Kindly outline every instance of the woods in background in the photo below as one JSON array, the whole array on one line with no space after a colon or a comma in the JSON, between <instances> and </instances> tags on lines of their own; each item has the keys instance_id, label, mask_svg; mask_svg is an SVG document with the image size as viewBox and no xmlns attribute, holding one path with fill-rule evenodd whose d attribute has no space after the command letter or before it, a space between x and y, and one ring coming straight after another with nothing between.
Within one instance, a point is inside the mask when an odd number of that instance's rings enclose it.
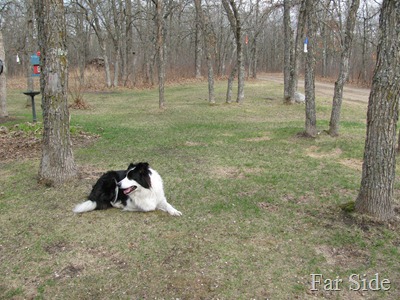
<instances>
[{"instance_id":1,"label":"woods in background","mask_svg":"<svg viewBox=\"0 0 400 300\"><path fill-rule=\"evenodd\" d=\"M206 39L196 10L195 1L181 0L163 1L162 23L157 16L157 1L126 0L75 0L65 2L68 54L71 69L78 70L83 83L85 79L83 70L89 66L96 66L105 76L105 86L116 86L155 85L159 78L157 56L163 50L166 80L171 80L201 76L206 77L209 67L207 63L207 53L212 65L215 76L228 76L238 63L239 76L256 77L257 72L283 72L285 46L284 5L290 8L290 28L286 28L293 38L296 31L301 1L276 1L258 0L234 1L236 13L232 15L228 13L225 6L231 1L207 0L201 1L202 12L207 24ZM29 56L37 51L37 33L32 23L36 22L37 17L32 7L32 0L15 1L1 1L1 26L3 34L9 76L26 74L29 63ZM350 1L316 1L315 6L315 50L316 64L315 68L316 76L337 78L342 50L341 42L344 38L347 12L350 7ZM367 85L371 80L376 54L379 5L373 1L363 0L360 5L355 22L354 36L351 47L349 80ZM240 40L237 40L237 31L232 30L232 17L240 22ZM160 38L159 31L161 22L164 43L161 49L159 44ZM304 66L300 66L299 71L304 73ZM15 61L18 54L20 62Z\"/></svg>"}]
</instances>

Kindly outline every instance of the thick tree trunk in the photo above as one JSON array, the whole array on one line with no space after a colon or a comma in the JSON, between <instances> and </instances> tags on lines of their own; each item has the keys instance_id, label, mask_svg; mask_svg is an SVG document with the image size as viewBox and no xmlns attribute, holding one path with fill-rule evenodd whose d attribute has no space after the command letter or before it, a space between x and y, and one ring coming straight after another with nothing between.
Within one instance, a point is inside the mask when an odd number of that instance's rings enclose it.
<instances>
[{"instance_id":1,"label":"thick tree trunk","mask_svg":"<svg viewBox=\"0 0 400 300\"><path fill-rule=\"evenodd\" d=\"M58 185L76 176L77 172L72 151L69 126L69 114L67 102L68 74L68 63L67 58L65 20L63 2L62 0L34 0L37 19L39 45L41 54L41 86L43 113L43 123L44 127L43 136L42 154L39 172L39 181L51 185Z\"/></svg>"},{"instance_id":2,"label":"thick tree trunk","mask_svg":"<svg viewBox=\"0 0 400 300\"><path fill-rule=\"evenodd\" d=\"M378 48L377 60L369 99L367 119L367 130L360 191L356 203L356 211L371 215L382 221L386 221L393 217L392 200L395 180L396 130L398 118L398 108L400 96L400 83L398 75L400 74L400 1L383 0L380 18L380 37Z\"/></svg>"},{"instance_id":3,"label":"thick tree trunk","mask_svg":"<svg viewBox=\"0 0 400 300\"><path fill-rule=\"evenodd\" d=\"M329 134L332 136L338 136L339 132L339 125L341 109L343 92L343 88L348 77L349 69L349 64L352 42L354 34L353 33L355 25L357 11L359 6L360 0L353 0L351 4L347 18L346 24L345 35L342 47L341 59L339 69L339 73L338 78L335 84L333 100L331 115L329 126Z\"/></svg>"},{"instance_id":4,"label":"thick tree trunk","mask_svg":"<svg viewBox=\"0 0 400 300\"><path fill-rule=\"evenodd\" d=\"M316 137L317 133L316 122L315 93L315 30L314 17L315 19L314 10L314 4L312 0L305 0L306 2L308 37L309 42L308 45L308 51L306 56L305 79L305 113L306 117L305 124L305 136L310 137Z\"/></svg>"},{"instance_id":5,"label":"thick tree trunk","mask_svg":"<svg viewBox=\"0 0 400 300\"><path fill-rule=\"evenodd\" d=\"M294 46L290 57L290 75L288 85L288 92L287 90L288 97L285 101L285 103L290 104L295 103L295 94L297 90L298 84L298 73L300 57L302 43L301 43L304 37L305 17L306 12L305 5L305 1L301 1L301 4L298 17L298 21Z\"/></svg>"}]
</instances>

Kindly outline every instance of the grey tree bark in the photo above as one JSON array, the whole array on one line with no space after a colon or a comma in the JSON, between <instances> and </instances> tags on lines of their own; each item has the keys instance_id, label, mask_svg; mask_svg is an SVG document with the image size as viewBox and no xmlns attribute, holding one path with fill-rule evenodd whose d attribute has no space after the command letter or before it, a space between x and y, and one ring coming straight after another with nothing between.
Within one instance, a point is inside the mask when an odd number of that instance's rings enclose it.
<instances>
[{"instance_id":1,"label":"grey tree bark","mask_svg":"<svg viewBox=\"0 0 400 300\"><path fill-rule=\"evenodd\" d=\"M195 28L195 77L198 78L202 78L201 71L201 62L202 54L201 39L202 25L202 21L200 18L201 3L199 4L195 2L196 10L195 23L196 21ZM201 2L201 1L197 1L197 2Z\"/></svg>"},{"instance_id":2,"label":"grey tree bark","mask_svg":"<svg viewBox=\"0 0 400 300\"><path fill-rule=\"evenodd\" d=\"M242 22L238 8L236 2L233 0L222 0L222 3L227 14L229 22L231 26L232 31L233 31L236 43L237 60L238 70L238 91L236 103L242 103L244 99L244 81L245 77L244 60L243 48L242 33Z\"/></svg>"},{"instance_id":3,"label":"grey tree bark","mask_svg":"<svg viewBox=\"0 0 400 300\"><path fill-rule=\"evenodd\" d=\"M291 104L295 102L295 94L297 90L298 86L298 73L300 57L302 42L304 38L304 31L306 20L306 1L301 1L298 17L297 27L295 40L293 49L290 54L290 74L288 82L287 93L287 98L284 100L286 104Z\"/></svg>"},{"instance_id":4,"label":"grey tree bark","mask_svg":"<svg viewBox=\"0 0 400 300\"><path fill-rule=\"evenodd\" d=\"M314 7L315 3L311 0L304 0L305 2L306 11L308 46L308 51L306 55L305 80L305 113L306 117L305 124L305 137L316 137L317 133L316 122L315 92L315 37L316 39L315 30L315 18Z\"/></svg>"},{"instance_id":5,"label":"grey tree bark","mask_svg":"<svg viewBox=\"0 0 400 300\"><path fill-rule=\"evenodd\" d=\"M355 204L356 212L368 214L382 221L386 221L392 218L394 214L392 204L395 180L396 154L396 130L398 118L398 108L400 97L400 82L399 78L400 70L400 1L384 0L382 4L379 25L379 32L380 36L376 63L368 106L367 121L367 130L362 171L361 187Z\"/></svg>"},{"instance_id":6,"label":"grey tree bark","mask_svg":"<svg viewBox=\"0 0 400 300\"><path fill-rule=\"evenodd\" d=\"M291 26L291 20L290 16L291 2L290 0L284 0L283 4L284 6L283 23L284 21L284 65L283 69L284 73L284 103L289 104L294 103L294 99L295 98L291 99L289 89L289 83L291 75L291 56L294 55L293 46L293 32Z\"/></svg>"},{"instance_id":7,"label":"grey tree bark","mask_svg":"<svg viewBox=\"0 0 400 300\"><path fill-rule=\"evenodd\" d=\"M356 16L360 1L358 0L353 0L351 3L346 22L346 26L344 34L344 39L342 39L342 43L341 48L342 48L338 79L335 83L333 101L330 121L329 126L329 134L332 136L339 136L339 129L340 117L342 101L343 92L343 88L348 77L349 71L349 64L351 49L354 33L354 29L356 20Z\"/></svg>"},{"instance_id":8,"label":"grey tree bark","mask_svg":"<svg viewBox=\"0 0 400 300\"><path fill-rule=\"evenodd\" d=\"M67 100L68 76L68 66L66 40L66 30L63 0L34 0L35 11L37 17L38 37L39 47L41 54L41 75L40 79L41 85L43 117L43 124L44 128L43 132L42 153L38 177L40 182L49 185L59 185L77 176L77 169L74 160L70 136L69 115Z\"/></svg>"}]
</instances>

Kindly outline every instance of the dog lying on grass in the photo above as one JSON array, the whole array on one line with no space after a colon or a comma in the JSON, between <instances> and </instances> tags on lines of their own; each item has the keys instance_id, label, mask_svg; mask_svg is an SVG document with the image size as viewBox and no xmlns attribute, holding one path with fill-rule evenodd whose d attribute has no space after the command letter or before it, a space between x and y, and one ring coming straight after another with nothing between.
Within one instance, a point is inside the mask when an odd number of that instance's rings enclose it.
<instances>
[{"instance_id":1,"label":"dog lying on grass","mask_svg":"<svg viewBox=\"0 0 400 300\"><path fill-rule=\"evenodd\" d=\"M73 210L76 213L80 213L109 208L114 207L123 209L123 211L138 211L143 212L152 211L157 209L165 211L174 216L182 216L181 212L177 210L167 202L164 192L162 179L158 172L150 168L148 163L144 162L135 164L131 163L126 170L114 171L109 171L101 176L93 187L87 201L77 205Z\"/></svg>"}]
</instances>

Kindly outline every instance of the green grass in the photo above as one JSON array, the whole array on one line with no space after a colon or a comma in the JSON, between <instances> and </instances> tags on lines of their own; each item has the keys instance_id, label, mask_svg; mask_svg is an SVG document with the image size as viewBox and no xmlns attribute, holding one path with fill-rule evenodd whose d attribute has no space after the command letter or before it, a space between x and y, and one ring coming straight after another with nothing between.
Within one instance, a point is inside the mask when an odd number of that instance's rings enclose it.
<instances>
[{"instance_id":1,"label":"green grass","mask_svg":"<svg viewBox=\"0 0 400 300\"><path fill-rule=\"evenodd\" d=\"M375 223L367 218L343 212L338 206L356 199L360 181L365 132L366 105L343 102L341 137L331 138L322 131L329 128L330 99L317 99L318 128L321 133L316 139L305 139L297 136L304 128L304 105L285 106L281 100L281 86L262 81L246 82L244 105L224 104L226 82L216 82L217 105L207 105L207 83L168 86L166 90L167 110L158 110L158 90L98 92L84 94L84 100L91 105L91 110L71 110L71 127L74 134L81 130L101 136L95 143L74 150L75 158L83 177L60 188L49 188L36 183L39 159L0 161L0 208L1 231L0 252L1 270L0 299L293 299L353 299L361 296L357 291L349 291L346 279L353 273L372 277L376 273L392 282L390 292L364 291L364 299L398 299L400 292L400 237L398 224L385 225ZM140 213L124 213L116 209L73 215L72 207L85 199L96 179L94 175L111 169L124 169L129 162L147 161L163 176L166 195L171 204L184 213L182 217L174 218L162 212ZM15 119L5 124L10 128L17 123L26 132L37 129L25 123L32 120L21 91L8 91L8 110ZM345 282L340 292L311 292L310 273L321 273L326 278L343 278Z\"/></svg>"}]
</instances>

